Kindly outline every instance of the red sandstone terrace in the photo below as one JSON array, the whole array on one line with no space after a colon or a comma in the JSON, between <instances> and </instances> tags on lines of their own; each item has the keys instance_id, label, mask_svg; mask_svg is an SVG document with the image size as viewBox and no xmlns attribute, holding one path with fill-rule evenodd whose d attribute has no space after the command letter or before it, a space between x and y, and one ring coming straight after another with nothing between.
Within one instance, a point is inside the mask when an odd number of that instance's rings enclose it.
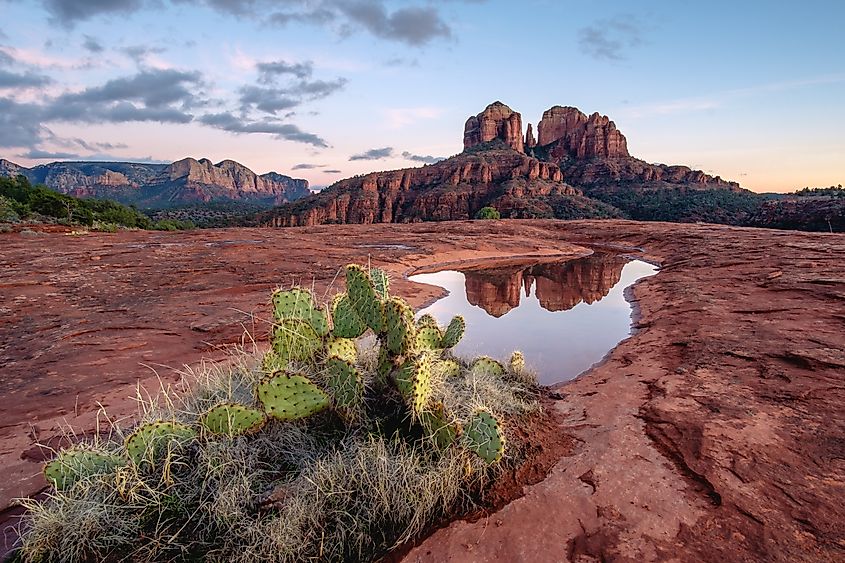
<instances>
[{"instance_id":1,"label":"red sandstone terrace","mask_svg":"<svg viewBox=\"0 0 845 563\"><path fill-rule=\"evenodd\" d=\"M391 272L398 290L417 307L437 297L437 288L409 283L403 276L417 269L523 256L581 256L593 249L614 250L658 263L661 272L635 286L630 297L636 305L636 333L613 350L606 362L559 390L549 407L559 424L538 446L554 455L548 472L523 488L523 496L473 521L458 521L434 532L402 555L408 561L845 561L845 354L845 236L712 226L616 221L469 221L406 225L341 225L288 229L251 229L156 233L1 235L0 280L4 298L0 331L4 422L0 431L0 463L3 467L2 502L41 489L39 442L56 444L62 423L91 432L100 400L113 418L132 415L131 397L136 381L154 382L154 367L166 383L177 379L171 369L224 355L225 346L240 341L244 328L261 337L261 323L252 324L250 315L264 310L269 289L279 284L314 282L318 295L327 289L344 263L369 260ZM561 450L558 441L575 445Z\"/></svg>"}]
</instances>

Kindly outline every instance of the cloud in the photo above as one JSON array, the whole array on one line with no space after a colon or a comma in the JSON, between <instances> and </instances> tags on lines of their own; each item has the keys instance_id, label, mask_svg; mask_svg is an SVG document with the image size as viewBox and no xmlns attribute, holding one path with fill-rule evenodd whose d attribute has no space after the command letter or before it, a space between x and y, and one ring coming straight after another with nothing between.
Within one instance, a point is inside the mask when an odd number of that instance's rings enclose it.
<instances>
[{"instance_id":1,"label":"cloud","mask_svg":"<svg viewBox=\"0 0 845 563\"><path fill-rule=\"evenodd\" d=\"M348 1L337 2L337 7L348 19L351 23L359 25L376 37L395 40L414 46L421 46L437 38L450 38L452 34L450 27L443 21L437 10L432 7L402 7L389 14L384 3L376 0Z\"/></svg>"},{"instance_id":2,"label":"cloud","mask_svg":"<svg viewBox=\"0 0 845 563\"><path fill-rule=\"evenodd\" d=\"M328 145L325 140L316 135L302 131L296 125L271 119L263 119L251 121L240 119L228 112L214 113L200 116L199 121L206 125L234 133L263 133L272 135L276 138L309 144L318 147L326 148Z\"/></svg>"},{"instance_id":3,"label":"cloud","mask_svg":"<svg viewBox=\"0 0 845 563\"><path fill-rule=\"evenodd\" d=\"M598 60L619 61L627 58L627 50L643 43L643 27L631 14L602 20L578 30L578 42L580 50L584 53Z\"/></svg>"},{"instance_id":4,"label":"cloud","mask_svg":"<svg viewBox=\"0 0 845 563\"><path fill-rule=\"evenodd\" d=\"M204 6L229 16L279 25L285 25L292 22L332 27L346 35L363 30L378 38L404 43L411 46L421 46L437 39L447 39L453 36L451 28L443 19L437 8L429 5L405 6L390 10L386 0L256 0L170 0L170 4L182 4L192 6ZM79 22L97 17L127 14L143 10L160 10L165 0L40 0L53 23L71 27Z\"/></svg>"},{"instance_id":5,"label":"cloud","mask_svg":"<svg viewBox=\"0 0 845 563\"><path fill-rule=\"evenodd\" d=\"M325 169L327 170L322 171L327 174L341 174L342 172L341 170L337 169Z\"/></svg>"},{"instance_id":6,"label":"cloud","mask_svg":"<svg viewBox=\"0 0 845 563\"><path fill-rule=\"evenodd\" d=\"M35 159L75 159L79 160L84 158L83 156L75 153L63 152L53 152L34 148L15 156L22 158Z\"/></svg>"},{"instance_id":7,"label":"cloud","mask_svg":"<svg viewBox=\"0 0 845 563\"><path fill-rule=\"evenodd\" d=\"M311 101L326 97L343 88L346 83L346 79L340 78L332 81L301 81L284 88L253 86L245 86L240 88L240 102L242 111L254 109L274 115L281 111L291 109L300 105L306 101Z\"/></svg>"},{"instance_id":8,"label":"cloud","mask_svg":"<svg viewBox=\"0 0 845 563\"><path fill-rule=\"evenodd\" d=\"M359 154L353 155L349 157L349 161L370 160L380 160L390 158L394 156L394 149L390 147L371 149Z\"/></svg>"},{"instance_id":9,"label":"cloud","mask_svg":"<svg viewBox=\"0 0 845 563\"><path fill-rule=\"evenodd\" d=\"M313 62L289 63L282 60L278 61L264 62L257 63L256 67L259 72L259 82L266 84L274 83L279 76L286 75L292 75L300 79L307 79L313 74Z\"/></svg>"},{"instance_id":10,"label":"cloud","mask_svg":"<svg viewBox=\"0 0 845 563\"><path fill-rule=\"evenodd\" d=\"M11 55L4 51L0 50L0 66L9 66L13 64L15 60Z\"/></svg>"},{"instance_id":11,"label":"cloud","mask_svg":"<svg viewBox=\"0 0 845 563\"><path fill-rule=\"evenodd\" d=\"M431 164L445 160L445 157L440 157L416 155L411 153L407 151L403 151L402 155L406 160Z\"/></svg>"},{"instance_id":12,"label":"cloud","mask_svg":"<svg viewBox=\"0 0 845 563\"><path fill-rule=\"evenodd\" d=\"M147 107L156 108L177 102L189 107L195 99L194 90L203 84L200 73L196 71L190 72L167 69L151 69L142 71L132 76L113 79L100 86L90 87L78 93L66 94L60 97L60 101L70 105L80 103L104 103L130 100L143 102Z\"/></svg>"},{"instance_id":13,"label":"cloud","mask_svg":"<svg viewBox=\"0 0 845 563\"><path fill-rule=\"evenodd\" d=\"M42 87L52 82L52 79L47 76L28 71L24 73L16 73L0 69L0 89L5 88L21 88Z\"/></svg>"},{"instance_id":14,"label":"cloud","mask_svg":"<svg viewBox=\"0 0 845 563\"><path fill-rule=\"evenodd\" d=\"M293 166L290 170L310 170L324 168L328 165L320 164L300 163Z\"/></svg>"},{"instance_id":15,"label":"cloud","mask_svg":"<svg viewBox=\"0 0 845 563\"><path fill-rule=\"evenodd\" d=\"M42 108L35 104L17 102L8 97L0 98L0 147L10 147L33 146L39 143L45 130L41 123Z\"/></svg>"},{"instance_id":16,"label":"cloud","mask_svg":"<svg viewBox=\"0 0 845 563\"><path fill-rule=\"evenodd\" d=\"M103 45L95 38L89 35L84 35L84 40L82 44L83 48L84 48L92 53L100 53L104 51Z\"/></svg>"},{"instance_id":17,"label":"cloud","mask_svg":"<svg viewBox=\"0 0 845 563\"><path fill-rule=\"evenodd\" d=\"M69 26L78 21L89 19L95 16L104 15L126 14L139 10L147 3L143 0L41 0L44 6L53 22Z\"/></svg>"},{"instance_id":18,"label":"cloud","mask_svg":"<svg viewBox=\"0 0 845 563\"><path fill-rule=\"evenodd\" d=\"M159 47L139 45L135 45L133 46L129 46L121 49L122 52L139 65L143 64L149 56L165 52L166 49Z\"/></svg>"}]
</instances>

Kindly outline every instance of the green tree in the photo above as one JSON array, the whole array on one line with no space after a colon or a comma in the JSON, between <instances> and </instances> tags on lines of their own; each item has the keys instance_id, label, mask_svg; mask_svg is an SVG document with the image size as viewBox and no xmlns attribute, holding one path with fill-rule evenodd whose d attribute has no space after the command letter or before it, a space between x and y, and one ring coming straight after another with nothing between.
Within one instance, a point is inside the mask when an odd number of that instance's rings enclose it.
<instances>
[{"instance_id":1,"label":"green tree","mask_svg":"<svg viewBox=\"0 0 845 563\"><path fill-rule=\"evenodd\" d=\"M475 217L477 219L500 219L501 217L499 211L493 207L487 206L480 209L477 213Z\"/></svg>"}]
</instances>

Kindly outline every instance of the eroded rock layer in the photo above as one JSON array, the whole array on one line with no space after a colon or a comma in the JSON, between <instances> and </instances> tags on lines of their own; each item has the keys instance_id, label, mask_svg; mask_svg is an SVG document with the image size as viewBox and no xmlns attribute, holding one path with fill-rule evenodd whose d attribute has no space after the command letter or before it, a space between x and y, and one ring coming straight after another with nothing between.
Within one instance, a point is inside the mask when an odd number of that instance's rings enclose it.
<instances>
[{"instance_id":1,"label":"eroded rock layer","mask_svg":"<svg viewBox=\"0 0 845 563\"><path fill-rule=\"evenodd\" d=\"M261 215L259 223L274 226L305 226L334 223L378 223L465 219L471 218L483 207L514 199L566 195L575 196L579 193L565 182L557 165L532 158L512 150L501 148L472 154L463 154L429 166L370 174L341 181L309 199Z\"/></svg>"}]
</instances>

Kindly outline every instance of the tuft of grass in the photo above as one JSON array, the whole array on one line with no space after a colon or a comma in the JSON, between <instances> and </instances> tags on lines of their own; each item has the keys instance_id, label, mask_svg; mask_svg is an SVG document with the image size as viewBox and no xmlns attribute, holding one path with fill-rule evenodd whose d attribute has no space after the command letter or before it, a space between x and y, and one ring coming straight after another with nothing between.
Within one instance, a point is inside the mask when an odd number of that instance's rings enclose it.
<instances>
[{"instance_id":1,"label":"tuft of grass","mask_svg":"<svg viewBox=\"0 0 845 563\"><path fill-rule=\"evenodd\" d=\"M438 522L472 508L477 495L495 475L521 461L507 456L492 467L464 448L452 447L440 452L425 437L413 432L400 396L377 378L377 342L373 339L359 341L358 367L367 388L378 388L379 403L366 405L350 422L329 411L294 422L271 421L260 432L232 437L201 436L184 447L171 449L156 467L125 466L110 474L83 478L68 490L51 492L45 500L21 499L27 511L23 525L21 559L28 561L183 561L187 560L295 562L304 561L370 561L420 534ZM205 365L184 374L184 383L175 389L163 386L155 395L138 388L139 423L165 419L191 423L213 405L229 401L256 406L253 390L262 376L256 356L244 353L226 363ZM473 373L463 361L461 377L433 376L432 393L455 417L465 417L478 408L490 411L504 421L505 431L539 410L536 379L510 371L503 376ZM114 437L89 444L105 453L118 453L131 428L114 421ZM308 375L317 383L323 375L313 372Z\"/></svg>"}]
</instances>

